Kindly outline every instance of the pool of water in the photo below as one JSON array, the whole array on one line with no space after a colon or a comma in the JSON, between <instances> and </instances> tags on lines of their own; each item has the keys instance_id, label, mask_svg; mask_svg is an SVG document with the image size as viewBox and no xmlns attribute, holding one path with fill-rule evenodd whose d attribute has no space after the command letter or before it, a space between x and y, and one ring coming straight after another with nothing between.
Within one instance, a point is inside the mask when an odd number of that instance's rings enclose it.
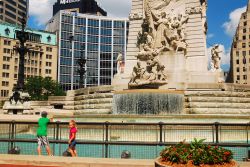
<instances>
[{"instance_id":1,"label":"pool of water","mask_svg":"<svg viewBox=\"0 0 250 167\"><path fill-rule=\"evenodd\" d=\"M121 158L121 153L125 150L129 151L131 154L131 158L134 159L154 159L159 156L160 151L165 147L163 146L153 146L133 145L109 145L108 148L108 158ZM83 157L87 157L104 158L105 156L105 145L99 144L77 144L76 148L78 153L78 156ZM13 144L21 149L21 154L26 155L37 155L36 149L37 147L37 143L31 143L17 142ZM245 147L225 147L228 149L232 150L234 154L234 159L241 162L243 157L247 157L249 148ZM53 155L58 156L62 156L62 153L67 149L68 145L69 144L59 144L51 143L50 145L53 152ZM10 143L6 142L0 142L0 153L5 154L7 153L9 148L10 148ZM15 137L17 138L22 139L36 139L36 135L27 133L25 134L19 134ZM45 149L43 149L42 154L46 155ZM67 140L67 138L62 138L62 140ZM6 136L1 136L1 138L4 137L8 137ZM49 139L53 139L50 136ZM239 142L243 142L241 141L236 141Z\"/></svg>"},{"instance_id":2,"label":"pool of water","mask_svg":"<svg viewBox=\"0 0 250 167\"><path fill-rule=\"evenodd\" d=\"M69 120L73 119L77 121L78 122L107 122L105 121L112 122L128 122L132 123L136 122L141 123L155 123L159 122L172 123L212 123L216 122L225 123L248 123L250 119L250 116L245 116L225 115L199 115L195 114L195 115L188 114L186 115L89 115L70 117L72 116L66 117L68 116L58 116L54 118L54 121L68 122Z\"/></svg>"}]
</instances>

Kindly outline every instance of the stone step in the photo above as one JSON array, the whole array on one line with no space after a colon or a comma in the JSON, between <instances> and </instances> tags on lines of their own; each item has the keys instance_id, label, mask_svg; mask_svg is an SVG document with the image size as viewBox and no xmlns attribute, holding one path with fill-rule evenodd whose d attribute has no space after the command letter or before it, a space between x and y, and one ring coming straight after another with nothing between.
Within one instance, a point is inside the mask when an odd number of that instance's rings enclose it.
<instances>
[{"instance_id":1,"label":"stone step","mask_svg":"<svg viewBox=\"0 0 250 167\"><path fill-rule=\"evenodd\" d=\"M218 102L189 102L187 103L187 101L185 104L185 108L227 108L232 109L230 108L239 109L247 109L249 108L250 110L250 103L233 103L227 102L229 103L223 102L224 103Z\"/></svg>"},{"instance_id":2,"label":"stone step","mask_svg":"<svg viewBox=\"0 0 250 167\"><path fill-rule=\"evenodd\" d=\"M186 108L185 110L184 108L184 113L187 114L221 114L219 115L224 114L236 114L234 115L242 114L249 115L250 117L250 109L246 109L230 108Z\"/></svg>"},{"instance_id":3,"label":"stone step","mask_svg":"<svg viewBox=\"0 0 250 167\"><path fill-rule=\"evenodd\" d=\"M240 97L212 97L196 96L192 96L190 97L185 97L185 101L188 102L219 102L217 103L225 102L230 103L228 102L235 103L250 103L250 98Z\"/></svg>"},{"instance_id":4,"label":"stone step","mask_svg":"<svg viewBox=\"0 0 250 167\"><path fill-rule=\"evenodd\" d=\"M89 99L95 99L108 98L112 98L113 97L113 93L97 93L95 94L82 95L78 96L75 97L75 101Z\"/></svg>"},{"instance_id":5,"label":"stone step","mask_svg":"<svg viewBox=\"0 0 250 167\"><path fill-rule=\"evenodd\" d=\"M101 99L89 99L77 101L76 100L75 105L88 104L99 104L112 103L112 100L114 99L110 98L103 98Z\"/></svg>"},{"instance_id":6,"label":"stone step","mask_svg":"<svg viewBox=\"0 0 250 167\"><path fill-rule=\"evenodd\" d=\"M112 109L85 109L83 110L75 110L75 115L86 114L111 114L112 113Z\"/></svg>"},{"instance_id":7,"label":"stone step","mask_svg":"<svg viewBox=\"0 0 250 167\"><path fill-rule=\"evenodd\" d=\"M63 106L63 109L70 110L74 110L75 107L74 106L70 106L66 105L67 106Z\"/></svg>"},{"instance_id":8,"label":"stone step","mask_svg":"<svg viewBox=\"0 0 250 167\"><path fill-rule=\"evenodd\" d=\"M84 109L107 109L112 108L112 104L110 103L106 103L108 104L91 104L79 105L75 106L75 110Z\"/></svg>"},{"instance_id":9,"label":"stone step","mask_svg":"<svg viewBox=\"0 0 250 167\"><path fill-rule=\"evenodd\" d=\"M201 96L216 97L245 97L249 98L250 96L250 92L238 92L222 91L185 91L185 93L184 93L186 97L193 96Z\"/></svg>"}]
</instances>

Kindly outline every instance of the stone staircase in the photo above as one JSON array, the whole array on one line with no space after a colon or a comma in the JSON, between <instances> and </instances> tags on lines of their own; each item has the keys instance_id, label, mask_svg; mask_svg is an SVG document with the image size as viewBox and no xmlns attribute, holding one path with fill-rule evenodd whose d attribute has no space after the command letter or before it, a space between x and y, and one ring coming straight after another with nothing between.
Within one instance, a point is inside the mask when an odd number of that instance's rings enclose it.
<instances>
[{"instance_id":1,"label":"stone staircase","mask_svg":"<svg viewBox=\"0 0 250 167\"><path fill-rule=\"evenodd\" d=\"M75 91L75 99L74 97L75 105L75 114L110 114L112 111L113 88L112 86L111 86L101 86L97 87L91 87L80 89Z\"/></svg>"},{"instance_id":2,"label":"stone staircase","mask_svg":"<svg viewBox=\"0 0 250 167\"><path fill-rule=\"evenodd\" d=\"M184 112L186 114L237 114L250 115L250 92L243 92L223 91L220 90L216 91L185 91L185 95Z\"/></svg>"}]
</instances>

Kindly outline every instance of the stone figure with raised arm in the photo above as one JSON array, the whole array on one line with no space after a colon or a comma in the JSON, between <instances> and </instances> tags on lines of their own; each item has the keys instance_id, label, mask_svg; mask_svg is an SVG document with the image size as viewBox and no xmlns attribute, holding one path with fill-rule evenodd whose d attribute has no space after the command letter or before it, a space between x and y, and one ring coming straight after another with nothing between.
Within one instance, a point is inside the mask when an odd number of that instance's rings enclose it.
<instances>
[{"instance_id":1,"label":"stone figure with raised arm","mask_svg":"<svg viewBox=\"0 0 250 167\"><path fill-rule=\"evenodd\" d=\"M211 58L214 65L214 68L217 70L221 70L220 64L221 62L221 58L220 53L223 51L220 51L219 46L219 44L217 44L213 46L211 50L211 56L212 54Z\"/></svg>"},{"instance_id":2,"label":"stone figure with raised arm","mask_svg":"<svg viewBox=\"0 0 250 167\"><path fill-rule=\"evenodd\" d=\"M130 83L134 83L138 84L140 81L145 70L144 69L141 65L141 64L138 60L137 64L133 67L133 70L131 78L129 82Z\"/></svg>"}]
</instances>

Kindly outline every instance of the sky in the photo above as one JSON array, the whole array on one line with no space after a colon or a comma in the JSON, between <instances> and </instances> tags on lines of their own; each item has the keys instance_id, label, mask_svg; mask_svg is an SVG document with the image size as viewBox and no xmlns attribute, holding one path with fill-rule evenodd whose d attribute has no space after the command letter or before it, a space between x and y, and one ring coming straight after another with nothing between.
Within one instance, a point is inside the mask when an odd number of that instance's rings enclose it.
<instances>
[{"instance_id":1,"label":"sky","mask_svg":"<svg viewBox=\"0 0 250 167\"><path fill-rule=\"evenodd\" d=\"M222 67L224 71L228 71L230 62L230 53L231 43L236 29L242 12L245 12L248 0L208 0L207 20L208 24L207 43L207 51L210 58L210 52L212 45L216 44L220 44L220 48L222 52L221 57L222 55ZM52 13L53 5L57 0L30 0L30 14L29 12L30 17L28 25L32 28L39 29L43 29L46 22L52 17ZM108 16L123 17L128 17L131 8L132 0L97 0L100 6L108 12Z\"/></svg>"}]
</instances>

